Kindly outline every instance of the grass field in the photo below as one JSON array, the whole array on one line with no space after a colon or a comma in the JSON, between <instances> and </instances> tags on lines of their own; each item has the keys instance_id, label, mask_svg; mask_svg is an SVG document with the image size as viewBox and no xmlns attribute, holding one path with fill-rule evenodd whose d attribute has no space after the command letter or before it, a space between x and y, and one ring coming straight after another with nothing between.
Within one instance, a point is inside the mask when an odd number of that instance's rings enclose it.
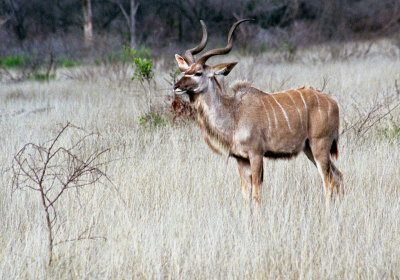
<instances>
[{"instance_id":1,"label":"grass field","mask_svg":"<svg viewBox=\"0 0 400 280\"><path fill-rule=\"evenodd\" d=\"M249 80L255 86L267 91L275 91L306 86L322 88L337 99L341 110L341 134L337 165L344 175L346 196L325 216L324 188L316 168L302 154L293 160L264 161L264 182L260 218L250 216L242 200L236 162L213 154L205 144L195 123L175 125L169 123L155 127L141 125L138 118L146 112L147 106L144 92L139 85L114 70L108 70L98 66L59 70L56 79L48 82L29 81L12 84L3 83L0 87L0 279L293 279L400 279L400 109L388 110L400 100L395 85L396 80L400 83L400 50L384 40L375 44L367 53L353 46L343 46L340 50L358 50L361 55L329 52L329 47L317 47L299 52L293 62L281 61L276 54L267 54L256 57L232 55L217 59L227 62L238 59L238 64L224 83L228 85L236 80ZM42 144L54 137L61 126L68 122L83 128L88 132L100 132L100 137L88 142L87 150L111 148L104 159L110 161L104 168L111 181L90 185L77 191L72 189L65 192L55 206L58 212L53 263L48 266L46 221L38 192L26 189L11 191L13 157L24 144L30 142ZM153 91L156 107L162 110L165 98L169 91L167 62L158 61L155 68L157 89ZM60 140L62 145L69 145L76 135L72 129Z\"/></svg>"}]
</instances>

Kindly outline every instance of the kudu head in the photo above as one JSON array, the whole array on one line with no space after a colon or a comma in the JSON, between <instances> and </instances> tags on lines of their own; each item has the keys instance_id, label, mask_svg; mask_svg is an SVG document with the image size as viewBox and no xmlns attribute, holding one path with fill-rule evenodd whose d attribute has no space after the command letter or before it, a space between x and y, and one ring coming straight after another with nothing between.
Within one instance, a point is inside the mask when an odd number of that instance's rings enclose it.
<instances>
[{"instance_id":1,"label":"kudu head","mask_svg":"<svg viewBox=\"0 0 400 280\"><path fill-rule=\"evenodd\" d=\"M228 35L228 43L224 48L211 50L203 54L196 62L193 55L202 51L205 47L207 43L207 31L204 22L201 20L203 35L202 39L199 45L186 51L184 57L177 54L175 56L177 62L180 70L184 75L174 86L174 90L178 89L183 93L188 93L191 99L196 95L207 91L207 90L217 75L228 75L237 63L237 62L219 64L215 66L209 66L205 64L209 58L215 55L221 55L229 53L232 48L233 40L233 34L238 25L242 22L252 20L250 19L244 19L236 22L231 28Z\"/></svg>"}]
</instances>

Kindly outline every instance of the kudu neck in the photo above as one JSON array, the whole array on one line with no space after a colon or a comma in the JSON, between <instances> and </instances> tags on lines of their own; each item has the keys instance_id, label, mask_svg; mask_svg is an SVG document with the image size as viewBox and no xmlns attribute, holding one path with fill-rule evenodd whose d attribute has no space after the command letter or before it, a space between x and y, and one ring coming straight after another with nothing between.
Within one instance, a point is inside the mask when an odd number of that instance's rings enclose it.
<instances>
[{"instance_id":1,"label":"kudu neck","mask_svg":"<svg viewBox=\"0 0 400 280\"><path fill-rule=\"evenodd\" d=\"M216 78L212 78L209 82L207 89L199 95L195 103L199 118L205 125L206 132L211 136L217 138L225 147L230 147L234 125L233 99L227 96L222 89Z\"/></svg>"},{"instance_id":2,"label":"kudu neck","mask_svg":"<svg viewBox=\"0 0 400 280\"><path fill-rule=\"evenodd\" d=\"M206 106L209 110L213 111L214 114L222 118L227 117L234 117L231 116L233 104L233 99L226 95L226 94L223 90L220 84L215 77L211 78L211 79L207 88L203 93L199 95L199 101L195 103L199 103L203 106Z\"/></svg>"}]
</instances>

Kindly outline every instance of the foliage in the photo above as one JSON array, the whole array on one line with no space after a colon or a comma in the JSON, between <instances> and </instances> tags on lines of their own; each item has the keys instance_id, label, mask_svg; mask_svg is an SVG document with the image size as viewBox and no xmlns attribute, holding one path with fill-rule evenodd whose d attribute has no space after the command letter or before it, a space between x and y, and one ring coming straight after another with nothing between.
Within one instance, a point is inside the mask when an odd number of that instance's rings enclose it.
<instances>
[{"instance_id":1,"label":"foliage","mask_svg":"<svg viewBox=\"0 0 400 280\"><path fill-rule=\"evenodd\" d=\"M229 5L224 5L222 1L206 1L200 5L193 1L171 0L157 0L155 1L140 1L140 16L136 17L137 25L141 27L141 33L150 35L150 31L156 32L156 40L169 40L174 35L195 38L192 30L182 30L182 26L192 28L196 18L202 18L209 23L216 22L223 25L229 25L233 20L235 14L255 18L260 26L264 28L272 27L289 28L300 21L308 21L313 25L320 24L318 32L326 36L340 36L340 24L353 32L388 32L389 27L398 26L398 1L390 0L375 1L371 0L326 1L308 0L296 1L292 0L278 1L274 0L266 1L253 0L229 1ZM80 14L82 7L81 1L75 0L69 0L47 1L45 6L40 0L21 0L17 1L0 1L0 18L11 18L6 26L11 35L16 35L21 41L27 38L27 34L44 35L50 35L58 31L66 32L83 26L83 18ZM103 29L110 32L117 30L122 34L127 32L123 13L118 13L118 6L106 4L114 1L92 1L93 16L98 29ZM124 5L129 5L127 0L119 0L118 2ZM210 30L212 34L216 30ZM14 2L18 4L9 4Z\"/></svg>"},{"instance_id":2,"label":"foliage","mask_svg":"<svg viewBox=\"0 0 400 280\"><path fill-rule=\"evenodd\" d=\"M39 81L46 81L55 79L55 74L50 74L48 75L44 73L35 73L31 75L27 78L29 79Z\"/></svg>"},{"instance_id":3,"label":"foliage","mask_svg":"<svg viewBox=\"0 0 400 280\"><path fill-rule=\"evenodd\" d=\"M297 45L295 43L288 41L282 41L280 45L280 49L284 52L285 56L285 57L288 61L292 61L294 60L297 49Z\"/></svg>"},{"instance_id":4,"label":"foliage","mask_svg":"<svg viewBox=\"0 0 400 280\"><path fill-rule=\"evenodd\" d=\"M149 59L137 57L134 60L135 70L134 77L133 75L132 80L137 79L142 82L146 80L146 81L150 81L154 76L154 74L152 70L153 62Z\"/></svg>"},{"instance_id":5,"label":"foliage","mask_svg":"<svg viewBox=\"0 0 400 280\"><path fill-rule=\"evenodd\" d=\"M62 56L58 58L57 63L58 66L61 67L69 68L78 66L78 62L73 60L71 60L65 57L66 56Z\"/></svg>"},{"instance_id":6,"label":"foliage","mask_svg":"<svg viewBox=\"0 0 400 280\"><path fill-rule=\"evenodd\" d=\"M3 58L0 58L0 67L9 68L19 68L26 67L31 61L30 56L27 54L20 54L22 55L14 56L7 56Z\"/></svg>"},{"instance_id":7,"label":"foliage","mask_svg":"<svg viewBox=\"0 0 400 280\"><path fill-rule=\"evenodd\" d=\"M400 137L400 124L394 121L389 119L387 125L383 128L382 129L378 129L383 138L390 139L399 139Z\"/></svg>"},{"instance_id":8,"label":"foliage","mask_svg":"<svg viewBox=\"0 0 400 280\"><path fill-rule=\"evenodd\" d=\"M47 80L55 78L55 74L50 72L55 72L54 54L50 52L45 56L40 56L37 52L33 52L28 54L24 54L20 56L9 56L4 58L0 60L0 79L3 76L7 77L9 81L10 80L15 82L22 81L27 79L31 79L41 81ZM10 68L17 71L9 71ZM43 72L41 71L46 70Z\"/></svg>"},{"instance_id":9,"label":"foliage","mask_svg":"<svg viewBox=\"0 0 400 280\"><path fill-rule=\"evenodd\" d=\"M168 123L167 119L163 118L162 115L157 112L153 111L140 116L139 117L139 121L140 125L145 126L155 127L162 126L166 126Z\"/></svg>"},{"instance_id":10,"label":"foliage","mask_svg":"<svg viewBox=\"0 0 400 280\"><path fill-rule=\"evenodd\" d=\"M139 57L135 57L134 59L134 63L135 71L133 76L132 79L133 80L137 79L140 83L142 87L146 92L147 90L148 100L148 109L147 114L152 117L152 111L151 90L151 82L154 76L154 74L152 70L153 64L152 60L144 58ZM147 85L144 84L145 80Z\"/></svg>"},{"instance_id":11,"label":"foliage","mask_svg":"<svg viewBox=\"0 0 400 280\"><path fill-rule=\"evenodd\" d=\"M163 0L146 1L136 0L140 5L135 21L138 29L136 41L140 41L153 48L163 50L177 43L195 42L201 32L198 19L202 18L206 22L209 35L218 38L218 45L225 41L229 26L238 18L253 18L257 21L239 28L245 28L246 39L242 47L252 50L258 42L266 41L279 48L279 42L289 38L294 42L308 45L337 39L344 40L360 38L388 36L393 37L398 35L400 11L399 1L393 0L352 0L344 1L290 0L280 1L274 0L264 1L256 0L230 1L228 6L222 0L214 1L205 1L200 5L194 1L171 0L167 1ZM127 15L121 12L119 5L128 10L129 0L92 1L94 35L96 47L85 53L80 32L84 24L82 13L82 1L72 0L42 1L38 0L0 0L0 19L1 35L0 56L21 54L36 49L42 54L51 49L57 52L56 56L72 53L82 56L87 56L91 59L110 52L125 42L124 34L128 34L128 27L124 19ZM132 62L124 56L124 50L97 59L98 63ZM143 45L138 47L136 56L150 58L149 49ZM111 38L111 44L102 44L101 38ZM289 46L285 51L292 53Z\"/></svg>"},{"instance_id":12,"label":"foliage","mask_svg":"<svg viewBox=\"0 0 400 280\"><path fill-rule=\"evenodd\" d=\"M101 63L108 64L128 63L132 63L136 57L151 59L150 58L151 54L151 49L145 45L143 43L138 50L137 48L127 46L123 45L122 49L117 52L112 53L108 54L105 58L97 58L96 60L96 64L103 64Z\"/></svg>"},{"instance_id":13,"label":"foliage","mask_svg":"<svg viewBox=\"0 0 400 280\"><path fill-rule=\"evenodd\" d=\"M123 46L123 57L127 59L124 61L131 61L136 57L147 58L148 60L151 56L151 51L150 47L145 46L147 45L142 44L138 50L133 47Z\"/></svg>"}]
</instances>

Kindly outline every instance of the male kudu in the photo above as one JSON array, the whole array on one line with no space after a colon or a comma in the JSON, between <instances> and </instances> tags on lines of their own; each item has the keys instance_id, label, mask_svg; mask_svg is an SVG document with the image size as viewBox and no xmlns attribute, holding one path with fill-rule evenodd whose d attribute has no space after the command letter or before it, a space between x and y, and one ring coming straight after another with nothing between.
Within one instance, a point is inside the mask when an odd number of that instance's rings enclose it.
<instances>
[{"instance_id":1,"label":"male kudu","mask_svg":"<svg viewBox=\"0 0 400 280\"><path fill-rule=\"evenodd\" d=\"M332 161L331 156L338 157L339 109L337 103L330 96L312 88L299 88L271 94L262 91L253 87L248 83L240 82L231 86L235 96L230 97L223 90L215 76L222 75L228 75L238 62L225 63L214 66L210 66L205 64L210 57L229 53L232 47L234 31L239 24L248 20L244 19L236 22L231 28L228 35L228 43L225 48L211 50L203 54L196 62L193 55L202 51L207 43L207 32L205 24L201 21L203 35L201 43L197 46L186 51L184 57L175 55L180 71L185 74L174 86L175 90L188 94L197 111L199 128L204 132L205 141L213 151L220 153L219 147L223 148L228 154L237 160L241 181L242 193L247 202L253 197L259 209L260 201L260 190L263 180L263 157L274 158L289 158L295 156L303 151L311 162L317 167L325 187L327 205L333 197L333 193L343 194L342 179L342 174Z\"/></svg>"}]
</instances>

